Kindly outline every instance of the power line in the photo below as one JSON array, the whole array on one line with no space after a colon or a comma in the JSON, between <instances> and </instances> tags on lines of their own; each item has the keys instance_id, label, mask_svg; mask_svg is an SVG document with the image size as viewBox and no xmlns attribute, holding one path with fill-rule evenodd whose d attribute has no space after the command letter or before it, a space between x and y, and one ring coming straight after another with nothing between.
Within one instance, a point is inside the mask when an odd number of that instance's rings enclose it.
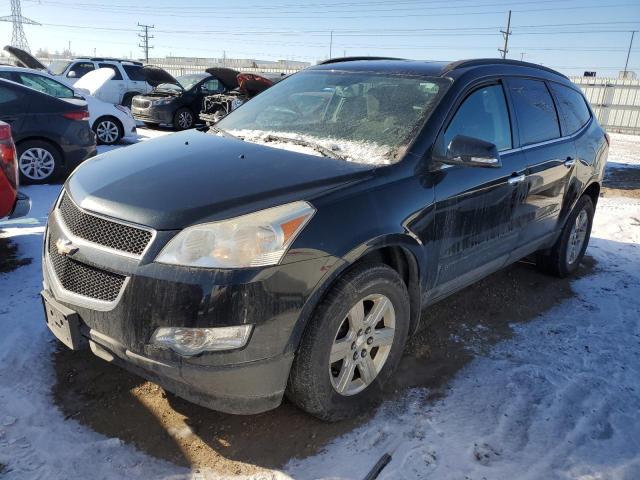
<instances>
[{"instance_id":1,"label":"power line","mask_svg":"<svg viewBox=\"0 0 640 480\"><path fill-rule=\"evenodd\" d=\"M138 26L144 29L144 33L139 33L138 35L142 40L142 44L138 45L143 49L145 60L148 63L149 55L149 49L151 49L154 47L149 45L149 40L155 37L149 35L149 28L153 29L155 25L150 25L142 24L138 23Z\"/></svg>"}]
</instances>

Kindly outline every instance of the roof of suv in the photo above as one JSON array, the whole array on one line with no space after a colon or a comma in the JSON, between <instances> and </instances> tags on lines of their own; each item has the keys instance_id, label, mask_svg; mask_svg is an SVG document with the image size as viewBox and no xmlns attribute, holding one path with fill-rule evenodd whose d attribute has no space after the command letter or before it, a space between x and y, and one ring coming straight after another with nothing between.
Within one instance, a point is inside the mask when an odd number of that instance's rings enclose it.
<instances>
[{"instance_id":1,"label":"roof of suv","mask_svg":"<svg viewBox=\"0 0 640 480\"><path fill-rule=\"evenodd\" d=\"M411 60L388 57L346 57L342 58L330 59L310 68L316 70L324 70L347 69L357 71L377 71L393 73L404 73L418 75L443 76L456 71L467 71L471 69L482 67L500 67L516 72L522 68L533 69L567 79L565 75L547 67L540 65L516 60L492 58L463 60L453 62L439 61Z\"/></svg>"},{"instance_id":2,"label":"roof of suv","mask_svg":"<svg viewBox=\"0 0 640 480\"><path fill-rule=\"evenodd\" d=\"M106 57L79 57L74 59L75 61L80 60L91 61L120 63L143 66L142 62L137 61L128 59L122 59Z\"/></svg>"}]
</instances>

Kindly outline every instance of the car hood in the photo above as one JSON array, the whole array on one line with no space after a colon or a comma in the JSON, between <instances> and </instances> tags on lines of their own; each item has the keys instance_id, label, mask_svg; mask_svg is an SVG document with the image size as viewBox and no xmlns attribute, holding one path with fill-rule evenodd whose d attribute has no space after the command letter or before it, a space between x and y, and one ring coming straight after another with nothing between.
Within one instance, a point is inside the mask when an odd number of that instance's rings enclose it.
<instances>
[{"instance_id":1,"label":"car hood","mask_svg":"<svg viewBox=\"0 0 640 480\"><path fill-rule=\"evenodd\" d=\"M205 70L205 72L217 78L228 90L232 90L238 87L238 78L239 72L233 69L222 67L212 67Z\"/></svg>"},{"instance_id":2,"label":"car hood","mask_svg":"<svg viewBox=\"0 0 640 480\"><path fill-rule=\"evenodd\" d=\"M4 47L4 51L5 51L18 62L19 66L43 71L48 72L48 68L29 53L19 48L8 45Z\"/></svg>"},{"instance_id":3,"label":"car hood","mask_svg":"<svg viewBox=\"0 0 640 480\"><path fill-rule=\"evenodd\" d=\"M155 88L156 87L163 83L174 84L181 88L183 87L180 84L170 73L163 69L159 67L150 65L146 65L140 69L140 73L144 76L146 82Z\"/></svg>"},{"instance_id":4,"label":"car hood","mask_svg":"<svg viewBox=\"0 0 640 480\"><path fill-rule=\"evenodd\" d=\"M115 75L115 71L109 68L99 68L84 75L79 79L78 79L74 85L74 89L81 89L89 93L89 95L95 96L104 85Z\"/></svg>"},{"instance_id":5,"label":"car hood","mask_svg":"<svg viewBox=\"0 0 640 480\"><path fill-rule=\"evenodd\" d=\"M67 191L79 206L89 211L161 230L177 230L192 224L223 219L298 200L309 199L327 190L369 175L375 167L279 149L219 136L196 130L190 130L147 141L95 157L79 167L66 183Z\"/></svg>"}]
</instances>

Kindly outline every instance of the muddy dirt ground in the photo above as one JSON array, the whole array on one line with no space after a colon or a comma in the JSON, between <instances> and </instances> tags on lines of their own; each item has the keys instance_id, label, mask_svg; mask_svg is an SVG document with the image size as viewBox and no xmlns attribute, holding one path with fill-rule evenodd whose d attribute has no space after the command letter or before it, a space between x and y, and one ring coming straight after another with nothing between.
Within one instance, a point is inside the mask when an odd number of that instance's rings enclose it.
<instances>
[{"instance_id":1,"label":"muddy dirt ground","mask_svg":"<svg viewBox=\"0 0 640 480\"><path fill-rule=\"evenodd\" d=\"M314 454L334 438L367 420L370 414L348 421L335 424L325 424L303 413L286 401L276 410L259 415L243 417L222 414L191 404L163 391L160 387L107 363L87 352L72 352L60 346L53 356L57 380L53 393L56 404L65 415L100 433L121 439L154 456L197 469L207 467L221 474L254 473L262 467L278 468L294 457L302 458ZM387 398L392 399L412 387L429 387L431 394L430 401L445 393L451 378L471 360L495 343L512 335L511 323L515 317L520 323L532 320L572 294L569 280L562 280L539 273L531 263L520 262L429 308L423 315L422 327L408 346L394 385L390 386ZM639 197L640 168L610 169L602 195ZM598 266L587 256L578 275L587 275Z\"/></svg>"}]
</instances>

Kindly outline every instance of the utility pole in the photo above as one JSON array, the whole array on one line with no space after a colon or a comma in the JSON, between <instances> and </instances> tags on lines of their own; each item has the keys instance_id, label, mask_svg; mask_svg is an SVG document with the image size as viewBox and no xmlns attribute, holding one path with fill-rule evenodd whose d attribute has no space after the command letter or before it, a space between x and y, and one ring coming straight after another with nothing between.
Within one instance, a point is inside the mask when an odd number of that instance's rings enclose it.
<instances>
[{"instance_id":1,"label":"utility pole","mask_svg":"<svg viewBox=\"0 0 640 480\"><path fill-rule=\"evenodd\" d=\"M509 37L512 33L510 29L511 14L511 10L509 10L508 14L508 18L506 31L503 30L499 31L503 34L504 40L504 45L502 49L498 49L501 54L502 54L502 58L505 59L508 52L508 43Z\"/></svg>"},{"instance_id":2,"label":"utility pole","mask_svg":"<svg viewBox=\"0 0 640 480\"><path fill-rule=\"evenodd\" d=\"M142 40L142 44L139 44L139 47L143 49L146 63L148 63L149 57L149 49L154 47L149 45L149 40L155 37L149 35L149 29L155 28L154 25L147 25L138 23L138 26L144 29L144 33L139 33L138 35Z\"/></svg>"},{"instance_id":3,"label":"utility pole","mask_svg":"<svg viewBox=\"0 0 640 480\"><path fill-rule=\"evenodd\" d=\"M333 31L331 31L330 34L330 38L329 55L329 59L333 58L332 57L332 53L333 37Z\"/></svg>"},{"instance_id":4,"label":"utility pole","mask_svg":"<svg viewBox=\"0 0 640 480\"><path fill-rule=\"evenodd\" d=\"M634 38L636 31L632 31L631 33L631 37L628 52L626 59L624 70L624 76L626 79L628 64L632 47Z\"/></svg>"}]
</instances>

